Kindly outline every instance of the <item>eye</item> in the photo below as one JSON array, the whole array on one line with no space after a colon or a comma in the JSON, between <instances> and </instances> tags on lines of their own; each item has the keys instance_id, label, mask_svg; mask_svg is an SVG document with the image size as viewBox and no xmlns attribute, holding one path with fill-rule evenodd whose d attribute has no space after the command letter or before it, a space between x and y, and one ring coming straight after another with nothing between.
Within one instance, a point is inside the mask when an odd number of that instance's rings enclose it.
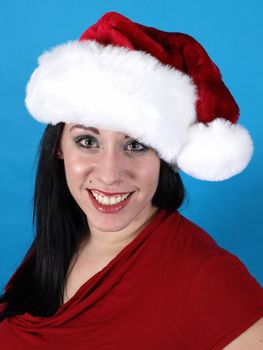
<instances>
[{"instance_id":1,"label":"eye","mask_svg":"<svg viewBox=\"0 0 263 350\"><path fill-rule=\"evenodd\" d=\"M132 140L125 145L125 149L127 149L129 151L137 152L141 152L145 151L149 149L150 148L141 143L136 140Z\"/></svg>"},{"instance_id":2,"label":"eye","mask_svg":"<svg viewBox=\"0 0 263 350\"><path fill-rule=\"evenodd\" d=\"M88 135L82 135L75 138L74 139L75 143L80 147L82 147L88 149L93 149L98 147L98 142L95 137Z\"/></svg>"}]
</instances>

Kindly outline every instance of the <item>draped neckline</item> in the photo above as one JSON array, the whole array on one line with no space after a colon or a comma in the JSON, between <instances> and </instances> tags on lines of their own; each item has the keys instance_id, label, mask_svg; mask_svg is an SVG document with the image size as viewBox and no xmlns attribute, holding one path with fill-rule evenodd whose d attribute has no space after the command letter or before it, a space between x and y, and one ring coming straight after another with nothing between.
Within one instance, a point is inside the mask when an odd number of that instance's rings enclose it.
<instances>
[{"instance_id":1,"label":"draped neckline","mask_svg":"<svg viewBox=\"0 0 263 350\"><path fill-rule=\"evenodd\" d=\"M94 303L106 293L105 288L110 288L109 284L114 284L114 270L121 270L129 256L136 253L136 252L152 233L156 232L156 228L164 221L168 213L165 209L159 209L154 215L151 220L133 240L127 245L103 268L82 284L73 296L62 305L58 309L54 315L47 317L34 316L28 313L26 313L12 317L9 322L11 326L29 329L27 328L44 331L49 328L58 327L72 318L76 318L78 314L82 313L83 308L87 309L90 304ZM102 283L107 279L108 279L108 283Z\"/></svg>"}]
</instances>

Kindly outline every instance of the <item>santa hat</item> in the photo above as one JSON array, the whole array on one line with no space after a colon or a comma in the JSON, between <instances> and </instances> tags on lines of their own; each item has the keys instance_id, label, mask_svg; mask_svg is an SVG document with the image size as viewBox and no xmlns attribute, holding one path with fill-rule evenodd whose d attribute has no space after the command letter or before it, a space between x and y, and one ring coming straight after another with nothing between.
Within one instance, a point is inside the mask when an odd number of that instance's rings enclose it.
<instances>
[{"instance_id":1,"label":"santa hat","mask_svg":"<svg viewBox=\"0 0 263 350\"><path fill-rule=\"evenodd\" d=\"M201 45L189 35L162 31L136 23L117 13L111 12L104 15L100 20L85 31L77 41L72 41L58 46L40 56L38 68L33 73L27 86L26 97L26 105L31 115L41 122L55 124L62 122L79 124L123 132L158 151L160 158L198 179L216 181L226 179L241 172L247 165L250 160L253 150L252 140L245 128L237 124L239 109L233 97L222 80L220 72Z\"/></svg>"}]
</instances>

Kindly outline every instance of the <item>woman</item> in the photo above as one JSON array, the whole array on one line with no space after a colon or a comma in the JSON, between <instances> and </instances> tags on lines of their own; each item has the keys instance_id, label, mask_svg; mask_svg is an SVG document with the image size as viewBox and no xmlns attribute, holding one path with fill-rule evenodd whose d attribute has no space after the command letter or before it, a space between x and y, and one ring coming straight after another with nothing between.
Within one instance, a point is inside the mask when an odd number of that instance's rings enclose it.
<instances>
[{"instance_id":1,"label":"woman","mask_svg":"<svg viewBox=\"0 0 263 350\"><path fill-rule=\"evenodd\" d=\"M241 172L249 162L253 148L250 136L244 128L236 124L239 112L237 104L223 82L219 71L202 47L192 38L184 34L164 32L135 23L116 13L107 13L84 33L79 41L68 43L42 55L27 87L26 105L31 114L37 119L48 124L41 143L35 193L36 237L22 264L8 283L1 301L0 343L4 349L142 349L262 349L263 311L263 290L238 258L218 246L208 234L177 212L184 199L184 189L177 168L197 178L212 181L224 180Z\"/></svg>"}]
</instances>

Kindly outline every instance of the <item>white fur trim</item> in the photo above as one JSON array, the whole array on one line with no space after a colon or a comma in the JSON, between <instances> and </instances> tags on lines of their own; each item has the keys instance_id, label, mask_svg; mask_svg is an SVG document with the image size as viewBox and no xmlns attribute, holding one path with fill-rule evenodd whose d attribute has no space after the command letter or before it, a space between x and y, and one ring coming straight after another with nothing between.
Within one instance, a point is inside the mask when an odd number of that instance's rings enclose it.
<instances>
[{"instance_id":1,"label":"white fur trim","mask_svg":"<svg viewBox=\"0 0 263 350\"><path fill-rule=\"evenodd\" d=\"M94 41L74 41L59 46L50 51L43 54L39 59L39 66L33 73L27 86L25 103L30 113L38 120L45 123L57 124L58 122L75 123L106 129L121 131L140 140L156 149L161 157L168 162L175 160L185 137L187 129L196 119L195 103L197 98L195 86L189 76L170 66L162 64L149 54L143 52L110 45L104 46Z\"/></svg>"},{"instance_id":2,"label":"white fur trim","mask_svg":"<svg viewBox=\"0 0 263 350\"><path fill-rule=\"evenodd\" d=\"M225 119L218 118L206 125L201 123L197 123L190 127L187 137L187 140L178 157L178 167L186 173L196 178L204 180L217 181L224 180L233 176L241 172L246 167L250 160L253 152L253 145L252 140L247 130L242 126L233 124Z\"/></svg>"}]
</instances>

